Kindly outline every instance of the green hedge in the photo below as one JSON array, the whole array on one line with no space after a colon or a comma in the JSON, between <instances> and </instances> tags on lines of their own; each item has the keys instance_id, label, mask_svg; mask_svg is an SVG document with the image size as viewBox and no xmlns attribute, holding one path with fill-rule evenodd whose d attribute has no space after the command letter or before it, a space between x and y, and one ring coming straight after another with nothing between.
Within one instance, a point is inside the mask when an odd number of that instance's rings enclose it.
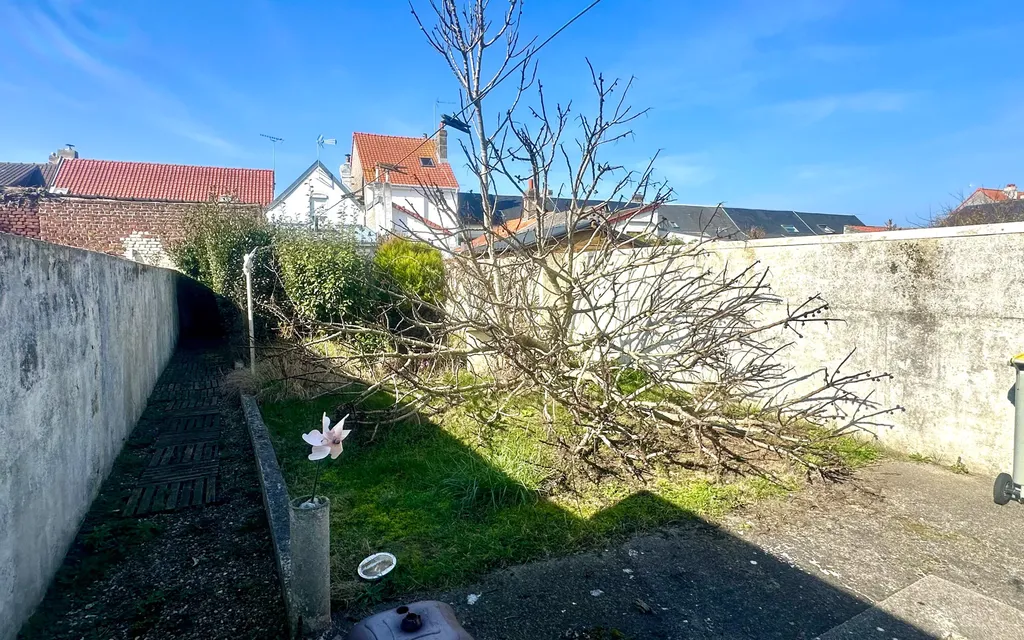
<instances>
[{"instance_id":1,"label":"green hedge","mask_svg":"<svg viewBox=\"0 0 1024 640\"><path fill-rule=\"evenodd\" d=\"M364 318L377 306L378 295L371 283L372 273L370 261L361 255L352 239L339 234L316 234L292 232L280 234L275 246L282 284L294 311L304 321L331 322Z\"/></svg>"},{"instance_id":2,"label":"green hedge","mask_svg":"<svg viewBox=\"0 0 1024 640\"><path fill-rule=\"evenodd\" d=\"M228 298L241 307L245 305L245 283L242 267L244 255L253 249L270 245L273 240L273 231L256 212L213 202L199 205L185 215L183 221L184 239L170 248L169 252L181 271L205 284L215 292ZM254 291L266 295L273 288L273 280L266 269L255 270Z\"/></svg>"},{"instance_id":3,"label":"green hedge","mask_svg":"<svg viewBox=\"0 0 1024 640\"><path fill-rule=\"evenodd\" d=\"M406 294L433 305L440 305L444 303L445 287L445 274L443 260L440 252L435 248L425 243L412 241L398 237L391 237L379 245L373 259L379 280L397 292Z\"/></svg>"},{"instance_id":4,"label":"green hedge","mask_svg":"<svg viewBox=\"0 0 1024 640\"><path fill-rule=\"evenodd\" d=\"M362 252L349 234L334 232L312 232L276 230L268 225L257 215L215 202L200 205L186 215L184 222L184 239L170 249L170 253L181 270L232 301L241 309L246 304L243 256L254 248L264 247L256 256L254 272L254 296L258 303L274 300L303 324L346 322L377 322L383 320L395 331L407 330L413 307L410 298L441 307L445 296L445 273L440 251L426 244L392 237L379 244L372 256ZM428 313L421 306L414 310L420 314Z\"/></svg>"}]
</instances>

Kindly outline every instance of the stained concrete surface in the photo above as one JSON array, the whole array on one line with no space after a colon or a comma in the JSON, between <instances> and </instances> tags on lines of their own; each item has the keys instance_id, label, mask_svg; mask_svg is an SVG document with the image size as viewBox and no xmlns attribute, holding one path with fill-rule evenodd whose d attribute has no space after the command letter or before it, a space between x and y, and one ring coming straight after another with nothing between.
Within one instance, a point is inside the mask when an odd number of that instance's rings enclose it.
<instances>
[{"instance_id":1,"label":"stained concrete surface","mask_svg":"<svg viewBox=\"0 0 1024 640\"><path fill-rule=\"evenodd\" d=\"M859 472L850 483L818 486L784 499L734 513L717 524L694 520L658 533L641 536L600 551L530 564L495 573L468 587L443 594L418 594L415 599L432 596L452 604L464 625L477 640L624 637L609 635L613 630L630 638L813 638L832 630L927 576L1017 610L1024 587L1024 564L1015 549L1024 506L1013 504L998 508L991 500L991 477L957 475L935 465L888 462ZM887 638L937 637L987 639L986 635L934 635L927 626L928 616L958 616L952 601L936 597L921 619L901 620L899 611L880 607L871 614L875 627L897 631ZM1020 615L998 620L1008 637L1024 637ZM340 613L337 619L342 632L349 626ZM470 594L480 596L472 606L466 602Z\"/></svg>"},{"instance_id":2,"label":"stained concrete surface","mask_svg":"<svg viewBox=\"0 0 1024 640\"><path fill-rule=\"evenodd\" d=\"M822 636L820 640L864 640L876 638L884 640L897 637L901 640L979 638L990 640L1018 640L1024 627L1024 612L935 576L927 576ZM894 618L900 622L895 628L890 624Z\"/></svg>"}]
</instances>

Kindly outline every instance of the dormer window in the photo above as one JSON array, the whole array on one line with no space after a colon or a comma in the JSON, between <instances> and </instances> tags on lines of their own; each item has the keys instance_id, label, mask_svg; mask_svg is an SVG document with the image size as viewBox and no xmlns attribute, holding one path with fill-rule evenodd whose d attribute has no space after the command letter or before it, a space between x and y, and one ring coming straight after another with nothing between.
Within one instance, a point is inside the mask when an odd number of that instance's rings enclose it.
<instances>
[{"instance_id":1,"label":"dormer window","mask_svg":"<svg viewBox=\"0 0 1024 640\"><path fill-rule=\"evenodd\" d=\"M427 157L421 157L420 162L422 167L434 167L435 165L433 158Z\"/></svg>"}]
</instances>

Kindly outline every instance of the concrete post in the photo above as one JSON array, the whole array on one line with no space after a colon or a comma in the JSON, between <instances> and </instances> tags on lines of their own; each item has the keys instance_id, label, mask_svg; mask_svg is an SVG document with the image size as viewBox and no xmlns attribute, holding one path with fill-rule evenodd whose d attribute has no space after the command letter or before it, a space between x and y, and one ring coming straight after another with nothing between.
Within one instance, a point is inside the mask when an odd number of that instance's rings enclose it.
<instances>
[{"instance_id":1,"label":"concrete post","mask_svg":"<svg viewBox=\"0 0 1024 640\"><path fill-rule=\"evenodd\" d=\"M256 356L253 313L252 282L252 277L253 259L257 249L253 249L252 251L244 255L243 264L243 271L245 275L246 283L248 325L250 360L250 370L255 373Z\"/></svg>"},{"instance_id":2,"label":"concrete post","mask_svg":"<svg viewBox=\"0 0 1024 640\"><path fill-rule=\"evenodd\" d=\"M1024 484L1024 357L1016 356L1011 362L1015 369L1016 379L1014 391L1015 418L1013 463L1012 476L1014 484L1018 486Z\"/></svg>"},{"instance_id":3,"label":"concrete post","mask_svg":"<svg viewBox=\"0 0 1024 640\"><path fill-rule=\"evenodd\" d=\"M301 626L298 632L320 634L331 626L330 600L330 528L329 524L330 506L328 498L320 497L318 504L309 508L301 508L309 497L300 497L290 501L290 545L293 580L292 593L292 604Z\"/></svg>"}]
</instances>

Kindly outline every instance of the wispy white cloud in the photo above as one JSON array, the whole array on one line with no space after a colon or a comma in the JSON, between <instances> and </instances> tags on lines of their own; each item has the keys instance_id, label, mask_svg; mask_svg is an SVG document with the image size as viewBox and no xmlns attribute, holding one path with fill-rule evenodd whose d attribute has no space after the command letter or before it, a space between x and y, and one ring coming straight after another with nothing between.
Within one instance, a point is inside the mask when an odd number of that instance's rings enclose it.
<instances>
[{"instance_id":1,"label":"wispy white cloud","mask_svg":"<svg viewBox=\"0 0 1024 640\"><path fill-rule=\"evenodd\" d=\"M812 98L783 102L767 107L770 111L804 121L817 122L839 112L866 113L893 113L903 111L914 98L913 94L905 92L866 91L864 92L829 95Z\"/></svg>"},{"instance_id":2,"label":"wispy white cloud","mask_svg":"<svg viewBox=\"0 0 1024 640\"><path fill-rule=\"evenodd\" d=\"M685 25L685 33L681 34L679 24L650 26L642 42L623 62L623 69L631 73L640 68L640 88L644 102L657 103L663 109L698 104L728 104L751 94L760 86L789 71L789 64L781 58L773 43L780 37L835 18L849 4L844 0L801 0L783 3L745 0L740 2L723 3L721 9L708 19L698 19Z\"/></svg>"},{"instance_id":3,"label":"wispy white cloud","mask_svg":"<svg viewBox=\"0 0 1024 640\"><path fill-rule=\"evenodd\" d=\"M876 178L873 171L865 167L828 163L798 165L791 170L791 176L799 183L812 183L829 189L831 193L845 193L862 187L866 183Z\"/></svg>"},{"instance_id":4,"label":"wispy white cloud","mask_svg":"<svg viewBox=\"0 0 1024 640\"><path fill-rule=\"evenodd\" d=\"M90 49L91 40L88 36L88 27L81 23L77 14L64 5L58 5L53 8L54 17L41 10L7 5L2 7L4 18L14 25L13 33L19 34L23 45L35 55L39 63L70 67L83 74L115 98L114 105L129 115L142 118L163 131L195 142L225 155L238 155L238 149L233 143L215 133L206 125L191 115L184 103L173 93L107 60L98 53Z\"/></svg>"},{"instance_id":5,"label":"wispy white cloud","mask_svg":"<svg viewBox=\"0 0 1024 640\"><path fill-rule=\"evenodd\" d=\"M656 159L654 166L655 175L661 175L678 194L680 189L696 187L706 184L716 177L715 173L704 154L676 154L660 156Z\"/></svg>"},{"instance_id":6,"label":"wispy white cloud","mask_svg":"<svg viewBox=\"0 0 1024 640\"><path fill-rule=\"evenodd\" d=\"M22 85L12 82L4 80L0 80L0 93L11 94L15 95L28 93L28 88Z\"/></svg>"},{"instance_id":7,"label":"wispy white cloud","mask_svg":"<svg viewBox=\"0 0 1024 640\"><path fill-rule=\"evenodd\" d=\"M830 64L857 61L878 56L883 51L882 47L873 45L826 43L817 43L797 48L792 55L796 58L803 58Z\"/></svg>"}]
</instances>

